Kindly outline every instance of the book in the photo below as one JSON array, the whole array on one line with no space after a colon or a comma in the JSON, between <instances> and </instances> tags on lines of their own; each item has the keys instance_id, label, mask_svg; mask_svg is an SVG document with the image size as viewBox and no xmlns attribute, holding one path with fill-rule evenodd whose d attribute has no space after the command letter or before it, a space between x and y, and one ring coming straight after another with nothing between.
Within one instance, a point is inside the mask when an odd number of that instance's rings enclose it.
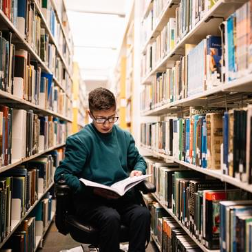
<instances>
[{"instance_id":1,"label":"book","mask_svg":"<svg viewBox=\"0 0 252 252\"><path fill-rule=\"evenodd\" d=\"M108 190L114 192L119 195L122 196L130 189L144 180L148 177L152 175L149 174L147 175L143 175L139 176L129 177L123 180L119 181L115 183L110 186L105 185L91 181L86 179L80 178L80 181L84 183L86 186L100 188Z\"/></svg>"}]
</instances>

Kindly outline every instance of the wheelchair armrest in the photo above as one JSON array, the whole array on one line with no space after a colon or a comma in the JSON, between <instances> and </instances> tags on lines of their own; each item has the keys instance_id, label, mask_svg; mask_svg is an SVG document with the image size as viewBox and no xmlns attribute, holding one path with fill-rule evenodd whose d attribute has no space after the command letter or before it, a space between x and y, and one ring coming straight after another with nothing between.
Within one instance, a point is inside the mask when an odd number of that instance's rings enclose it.
<instances>
[{"instance_id":1,"label":"wheelchair armrest","mask_svg":"<svg viewBox=\"0 0 252 252\"><path fill-rule=\"evenodd\" d=\"M70 210L71 203L71 199L72 195L70 187L67 185L63 179L62 179L55 184L56 206L55 221L56 226L60 233L65 234L65 236L68 232L68 229L65 221L66 219L66 217Z\"/></svg>"},{"instance_id":2,"label":"wheelchair armrest","mask_svg":"<svg viewBox=\"0 0 252 252\"><path fill-rule=\"evenodd\" d=\"M152 183L146 180L143 181L137 185L137 189L141 191L142 191L143 194L154 193L156 190L156 186Z\"/></svg>"}]
</instances>

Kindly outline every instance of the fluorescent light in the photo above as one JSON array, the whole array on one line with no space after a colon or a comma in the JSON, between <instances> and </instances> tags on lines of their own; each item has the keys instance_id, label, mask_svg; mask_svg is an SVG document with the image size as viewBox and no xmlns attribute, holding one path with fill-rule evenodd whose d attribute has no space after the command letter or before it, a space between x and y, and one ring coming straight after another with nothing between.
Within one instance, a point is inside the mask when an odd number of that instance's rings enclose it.
<instances>
[{"instance_id":1,"label":"fluorescent light","mask_svg":"<svg viewBox=\"0 0 252 252\"><path fill-rule=\"evenodd\" d=\"M108 76L103 75L105 76L88 75L82 74L82 79L85 81L89 80L102 81L106 81L108 80Z\"/></svg>"}]
</instances>

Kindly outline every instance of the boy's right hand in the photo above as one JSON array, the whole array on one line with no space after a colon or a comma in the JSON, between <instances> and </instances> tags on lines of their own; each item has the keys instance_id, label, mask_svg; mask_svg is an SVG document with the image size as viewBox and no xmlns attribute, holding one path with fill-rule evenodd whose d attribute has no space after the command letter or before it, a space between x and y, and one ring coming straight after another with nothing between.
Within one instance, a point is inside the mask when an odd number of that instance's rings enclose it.
<instances>
[{"instance_id":1,"label":"boy's right hand","mask_svg":"<svg viewBox=\"0 0 252 252\"><path fill-rule=\"evenodd\" d=\"M120 196L117 194L108 190L101 188L94 188L93 192L94 194L102 197L108 199L118 199Z\"/></svg>"}]
</instances>

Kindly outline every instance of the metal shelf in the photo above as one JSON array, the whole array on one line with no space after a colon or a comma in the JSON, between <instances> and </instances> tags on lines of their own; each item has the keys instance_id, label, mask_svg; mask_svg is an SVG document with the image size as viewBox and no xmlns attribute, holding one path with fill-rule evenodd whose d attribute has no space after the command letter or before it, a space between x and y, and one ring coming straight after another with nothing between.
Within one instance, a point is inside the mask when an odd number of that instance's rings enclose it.
<instances>
[{"instance_id":1,"label":"metal shelf","mask_svg":"<svg viewBox=\"0 0 252 252\"><path fill-rule=\"evenodd\" d=\"M221 170L208 169L196 166L197 165L190 164L186 162L179 160L171 156L165 155L166 154L161 154L143 145L141 147L143 148L151 154L152 156L162 158L167 162L175 162L183 166L201 173L203 173L209 176L214 177L224 182L231 184L244 190L250 192L252 192L252 184L248 184L230 176L223 174Z\"/></svg>"},{"instance_id":2,"label":"metal shelf","mask_svg":"<svg viewBox=\"0 0 252 252\"><path fill-rule=\"evenodd\" d=\"M48 109L45 109L41 107L30 102L20 98L7 92L0 90L0 103L4 103L5 105L10 104L15 108L16 107L20 109L31 109L35 111L40 114L47 115L51 115L59 118L66 121L71 122L73 121L71 119L59 114L52 111Z\"/></svg>"},{"instance_id":3,"label":"metal shelf","mask_svg":"<svg viewBox=\"0 0 252 252\"><path fill-rule=\"evenodd\" d=\"M210 250L205 247L202 243L193 236L190 232L178 219L173 213L171 209L167 208L165 204L163 203L165 202L160 201L156 194L152 194L153 196L158 202L169 214L169 215L173 217L176 221L183 229L192 240L205 252L218 252L221 250Z\"/></svg>"},{"instance_id":4,"label":"metal shelf","mask_svg":"<svg viewBox=\"0 0 252 252\"><path fill-rule=\"evenodd\" d=\"M53 221L54 215L55 217L55 212L51 212L51 217L52 217L44 231L42 235L43 236L36 236L36 245L35 250L36 252L38 248L42 247L42 246L41 244L45 235L49 229L49 228Z\"/></svg>"},{"instance_id":5,"label":"metal shelf","mask_svg":"<svg viewBox=\"0 0 252 252\"><path fill-rule=\"evenodd\" d=\"M147 2L144 12L143 10L142 23L144 19L145 19L152 8L153 0L148 0L148 4Z\"/></svg>"},{"instance_id":6,"label":"metal shelf","mask_svg":"<svg viewBox=\"0 0 252 252\"><path fill-rule=\"evenodd\" d=\"M213 95L222 95L224 99L226 93L235 92L252 92L252 74L250 74L246 76L236 80L222 84L216 87L198 94L188 97L184 99L178 100L174 102L164 104L160 104L160 106L152 110L147 110L142 113L142 116L156 116L164 114L169 112L173 113L177 111L182 107L197 106L206 106L211 105L210 101ZM219 96L218 99L222 98Z\"/></svg>"},{"instance_id":7,"label":"metal shelf","mask_svg":"<svg viewBox=\"0 0 252 252\"><path fill-rule=\"evenodd\" d=\"M180 1L176 0L171 0L167 2L166 6L160 14L157 22L155 26L151 32L144 45L142 50L142 54L145 54L148 44L155 38L157 37L167 23L169 19L170 16L175 13L175 7L178 3Z\"/></svg>"},{"instance_id":8,"label":"metal shelf","mask_svg":"<svg viewBox=\"0 0 252 252\"><path fill-rule=\"evenodd\" d=\"M55 45L57 53L60 57L62 62L63 62L63 64L69 75L70 77L71 75L69 68L66 63L61 51L60 51L58 46L56 42L55 41L54 37L51 32L50 28L49 28L47 23L41 10L37 2L38 1L34 1L34 3L39 14L43 22L43 26L44 25L46 30L49 35L51 42ZM55 12L55 7L54 10Z\"/></svg>"},{"instance_id":9,"label":"metal shelf","mask_svg":"<svg viewBox=\"0 0 252 252\"><path fill-rule=\"evenodd\" d=\"M151 81L151 77L156 73L162 71L168 67L172 67L175 61L178 60L179 56L184 54L184 50L185 44L197 44L204 38L209 34L213 35L217 35L220 33L219 26L223 19L227 18L239 7L247 0L219 0L208 12L195 26L192 30L187 33L169 54L158 62L154 68L148 75L142 79L142 84L147 84Z\"/></svg>"},{"instance_id":10,"label":"metal shelf","mask_svg":"<svg viewBox=\"0 0 252 252\"><path fill-rule=\"evenodd\" d=\"M0 30L8 28L13 34L12 41L13 42L16 44L18 44L18 47L26 50L29 52L33 60L36 60L41 66L44 71L53 75L54 76L53 73L51 71L41 59L38 55L31 47L28 43L22 36L20 33L13 24L5 15L1 9L0 12L0 20L4 22L0 22ZM53 77L53 79L58 86L63 90L64 90L62 86L59 82L55 77Z\"/></svg>"},{"instance_id":11,"label":"metal shelf","mask_svg":"<svg viewBox=\"0 0 252 252\"><path fill-rule=\"evenodd\" d=\"M49 148L48 149L41 152L35 154L29 157L24 158L6 166L0 166L0 173L2 173L10 169L23 163L27 162L40 156L61 147L65 146L65 144L59 144L59 145Z\"/></svg>"},{"instance_id":12,"label":"metal shelf","mask_svg":"<svg viewBox=\"0 0 252 252\"><path fill-rule=\"evenodd\" d=\"M28 210L25 214L21 219L22 220L18 221L13 222L12 220L11 231L4 239L0 244L0 248L4 247L3 246L15 231L21 223L31 212L36 206L38 203L43 197L50 189L54 184L53 182L46 190L38 199Z\"/></svg>"}]
</instances>

